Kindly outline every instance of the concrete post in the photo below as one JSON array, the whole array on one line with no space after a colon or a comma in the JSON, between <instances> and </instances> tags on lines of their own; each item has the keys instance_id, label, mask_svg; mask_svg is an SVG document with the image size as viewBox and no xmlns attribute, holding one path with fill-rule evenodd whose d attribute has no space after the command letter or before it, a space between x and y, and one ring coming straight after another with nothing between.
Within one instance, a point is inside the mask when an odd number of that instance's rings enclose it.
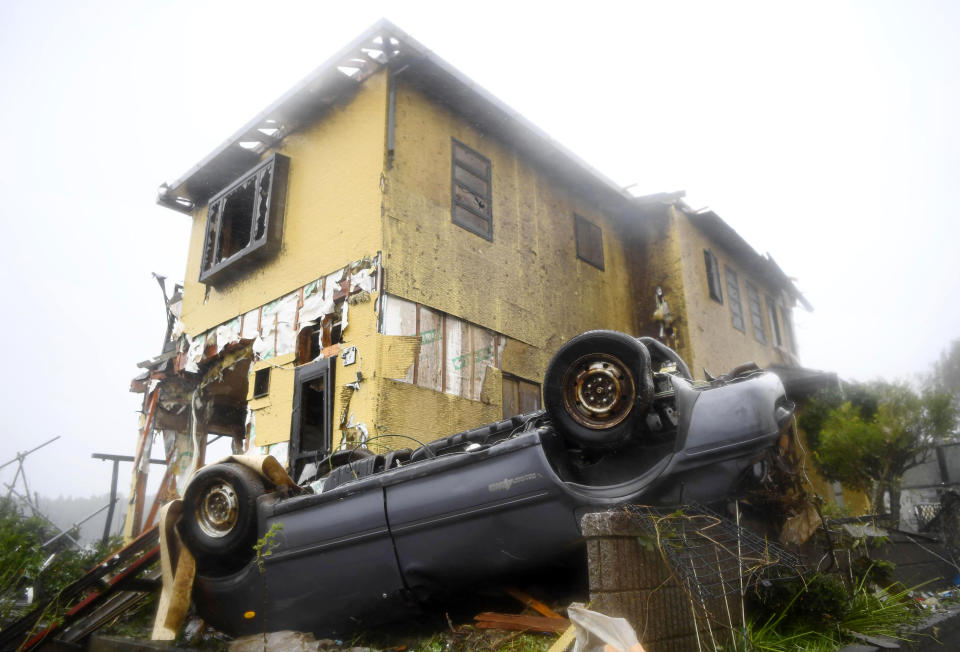
<instances>
[{"instance_id":1,"label":"concrete post","mask_svg":"<svg viewBox=\"0 0 960 652\"><path fill-rule=\"evenodd\" d=\"M697 635L707 648L714 649L703 610L676 581L651 537L629 513L619 511L586 514L580 524L586 539L589 571L590 608L610 616L626 618L631 624L647 652L685 652L698 650ZM729 629L712 622L712 635L718 645L731 644ZM726 620L726 609L721 600L719 604L706 605L719 617L721 612ZM739 603L729 605L735 621L739 621Z\"/></svg>"}]
</instances>

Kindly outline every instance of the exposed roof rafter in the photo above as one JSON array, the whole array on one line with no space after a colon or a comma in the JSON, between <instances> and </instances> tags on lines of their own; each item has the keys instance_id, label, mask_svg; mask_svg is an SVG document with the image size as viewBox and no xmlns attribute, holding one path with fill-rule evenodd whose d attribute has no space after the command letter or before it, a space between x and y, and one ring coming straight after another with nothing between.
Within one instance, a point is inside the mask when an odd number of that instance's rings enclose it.
<instances>
[{"instance_id":1,"label":"exposed roof rafter","mask_svg":"<svg viewBox=\"0 0 960 652\"><path fill-rule=\"evenodd\" d=\"M565 177L580 191L600 195L601 203L614 213L624 213L630 210L632 199L628 193L547 135L520 115L386 19L377 22L344 48L328 59L179 178L160 187L157 203L187 214L260 160L261 155L291 133L317 119L334 104L349 96L369 77L386 66L403 74L405 79L422 91L439 98L481 129L497 135L546 168Z\"/></svg>"}]
</instances>

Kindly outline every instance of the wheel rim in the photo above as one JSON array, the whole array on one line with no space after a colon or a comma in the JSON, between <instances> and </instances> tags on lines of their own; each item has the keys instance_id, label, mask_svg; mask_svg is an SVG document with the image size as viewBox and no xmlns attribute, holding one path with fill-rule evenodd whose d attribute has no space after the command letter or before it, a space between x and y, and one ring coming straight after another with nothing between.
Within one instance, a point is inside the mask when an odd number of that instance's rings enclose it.
<instances>
[{"instance_id":1,"label":"wheel rim","mask_svg":"<svg viewBox=\"0 0 960 652\"><path fill-rule=\"evenodd\" d=\"M596 353L581 357L570 366L564 377L562 390L565 409L575 421L591 429L609 429L621 423L632 411L636 395L636 390L633 376L621 360L608 354Z\"/></svg>"},{"instance_id":2,"label":"wheel rim","mask_svg":"<svg viewBox=\"0 0 960 652\"><path fill-rule=\"evenodd\" d=\"M230 484L225 482L217 482L200 495L197 513L197 522L200 528L206 535L216 538L224 537L232 531L238 519L239 507L236 492Z\"/></svg>"}]
</instances>

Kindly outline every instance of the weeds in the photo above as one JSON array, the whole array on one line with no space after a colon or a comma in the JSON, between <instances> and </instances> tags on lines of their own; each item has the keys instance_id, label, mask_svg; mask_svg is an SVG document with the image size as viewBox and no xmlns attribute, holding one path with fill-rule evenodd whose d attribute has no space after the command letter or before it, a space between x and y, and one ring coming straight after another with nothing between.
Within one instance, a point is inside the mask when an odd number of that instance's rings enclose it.
<instances>
[{"instance_id":1,"label":"weeds","mask_svg":"<svg viewBox=\"0 0 960 652\"><path fill-rule=\"evenodd\" d=\"M468 628L464 629L456 634L448 633L439 633L410 647L413 652L444 652L465 651L510 652L546 652L556 640L556 635L524 633L516 633L504 635L501 631L493 634Z\"/></svg>"},{"instance_id":2,"label":"weeds","mask_svg":"<svg viewBox=\"0 0 960 652\"><path fill-rule=\"evenodd\" d=\"M259 570L262 575L265 571L264 562L266 557L272 556L273 551L280 543L275 539L283 528L283 524L279 522L272 524L266 533L254 544L253 548L256 554L256 559Z\"/></svg>"},{"instance_id":3,"label":"weeds","mask_svg":"<svg viewBox=\"0 0 960 652\"><path fill-rule=\"evenodd\" d=\"M870 636L883 636L909 641L908 629L922 620L924 616L910 596L911 590L903 588L873 589L867 586L865 577L854 589L844 606L818 625L813 616L824 609L836 609L835 579L820 580L825 576L818 576L798 590L786 603L778 602L778 610L769 616L763 624L758 626L757 621L748 622L739 633L736 648L772 652L835 650L857 640L855 634Z\"/></svg>"}]
</instances>

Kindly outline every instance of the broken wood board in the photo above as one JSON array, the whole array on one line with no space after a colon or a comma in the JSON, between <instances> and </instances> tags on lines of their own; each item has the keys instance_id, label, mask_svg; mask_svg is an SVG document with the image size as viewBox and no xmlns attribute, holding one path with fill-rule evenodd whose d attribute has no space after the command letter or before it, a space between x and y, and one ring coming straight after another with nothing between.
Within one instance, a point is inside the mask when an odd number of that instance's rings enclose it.
<instances>
[{"instance_id":1,"label":"broken wood board","mask_svg":"<svg viewBox=\"0 0 960 652\"><path fill-rule=\"evenodd\" d=\"M545 632L558 634L563 632L570 626L570 622L565 618L558 618L539 616L529 616L488 612L483 612L474 617L476 627L483 629L497 629Z\"/></svg>"}]
</instances>

